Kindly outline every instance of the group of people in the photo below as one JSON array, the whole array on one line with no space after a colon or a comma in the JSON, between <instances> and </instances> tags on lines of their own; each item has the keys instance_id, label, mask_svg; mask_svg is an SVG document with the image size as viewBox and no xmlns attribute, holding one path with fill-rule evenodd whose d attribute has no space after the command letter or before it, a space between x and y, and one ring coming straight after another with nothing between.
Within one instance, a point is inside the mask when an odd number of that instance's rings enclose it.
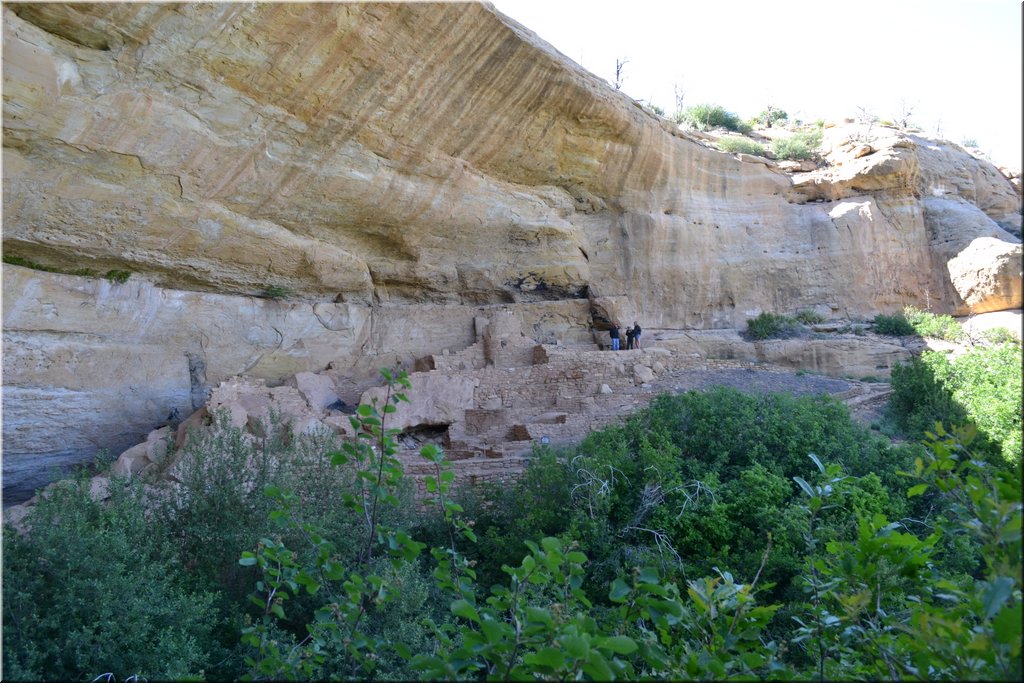
<instances>
[{"instance_id":1,"label":"group of people","mask_svg":"<svg viewBox=\"0 0 1024 683\"><path fill-rule=\"evenodd\" d=\"M640 350L640 339L642 330L638 322L634 321L633 326L627 328L625 333L627 342L626 349L630 350L635 348ZM616 351L620 350L620 330L618 322L613 322L609 332L612 344L612 350Z\"/></svg>"}]
</instances>

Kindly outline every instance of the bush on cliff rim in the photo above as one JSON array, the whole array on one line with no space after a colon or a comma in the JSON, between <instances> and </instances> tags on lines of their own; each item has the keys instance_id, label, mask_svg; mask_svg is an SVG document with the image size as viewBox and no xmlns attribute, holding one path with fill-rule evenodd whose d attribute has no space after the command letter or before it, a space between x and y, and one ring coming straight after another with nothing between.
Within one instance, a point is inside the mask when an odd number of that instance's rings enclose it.
<instances>
[{"instance_id":1,"label":"bush on cliff rim","mask_svg":"<svg viewBox=\"0 0 1024 683\"><path fill-rule=\"evenodd\" d=\"M679 115L683 122L702 132L716 128L721 128L740 133L745 135L751 131L751 127L740 119L735 113L728 111L723 106L712 104L700 104L685 108Z\"/></svg>"},{"instance_id":2,"label":"bush on cliff rim","mask_svg":"<svg viewBox=\"0 0 1024 683\"><path fill-rule=\"evenodd\" d=\"M808 325L823 323L825 320L825 316L811 309L805 309L798 312L795 317L797 321L803 324Z\"/></svg>"},{"instance_id":3,"label":"bush on cliff rim","mask_svg":"<svg viewBox=\"0 0 1024 683\"><path fill-rule=\"evenodd\" d=\"M741 153L759 156L764 156L766 152L765 148L758 143L748 138L742 137L727 136L720 138L716 141L716 145L724 151L735 153Z\"/></svg>"},{"instance_id":4,"label":"bush on cliff rim","mask_svg":"<svg viewBox=\"0 0 1024 683\"><path fill-rule=\"evenodd\" d=\"M41 264L30 259L7 253L3 253L2 262L45 272L49 272L87 277L93 277L97 274L89 269L79 269L52 267Z\"/></svg>"},{"instance_id":5,"label":"bush on cliff rim","mask_svg":"<svg viewBox=\"0 0 1024 683\"><path fill-rule=\"evenodd\" d=\"M771 147L774 154L779 160L806 160L813 159L822 140L822 134L820 130L798 132L786 138L780 138L773 140Z\"/></svg>"},{"instance_id":6,"label":"bush on cliff rim","mask_svg":"<svg viewBox=\"0 0 1024 683\"><path fill-rule=\"evenodd\" d=\"M916 331L913 325L901 314L891 315L877 314L873 320L874 331L878 334L890 336L909 336L915 334Z\"/></svg>"},{"instance_id":7,"label":"bush on cliff rim","mask_svg":"<svg viewBox=\"0 0 1024 683\"><path fill-rule=\"evenodd\" d=\"M936 314L918 309L908 305L903 311L903 315L917 334L923 337L930 337L955 342L963 340L966 334L962 326L952 316Z\"/></svg>"},{"instance_id":8,"label":"bush on cliff rim","mask_svg":"<svg viewBox=\"0 0 1024 683\"><path fill-rule=\"evenodd\" d=\"M763 312L755 318L748 320L746 333L749 338L755 340L763 340L773 338L782 338L794 335L799 327L798 319L788 316L767 312Z\"/></svg>"}]
</instances>

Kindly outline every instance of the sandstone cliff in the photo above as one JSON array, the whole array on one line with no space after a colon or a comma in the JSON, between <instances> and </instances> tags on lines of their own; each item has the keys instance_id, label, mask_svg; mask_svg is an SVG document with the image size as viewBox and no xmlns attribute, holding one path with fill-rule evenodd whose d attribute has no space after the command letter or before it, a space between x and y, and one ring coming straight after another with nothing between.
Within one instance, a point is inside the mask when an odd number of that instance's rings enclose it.
<instances>
[{"instance_id":1,"label":"sandstone cliff","mask_svg":"<svg viewBox=\"0 0 1024 683\"><path fill-rule=\"evenodd\" d=\"M651 114L485 4L59 4L9 3L3 7L4 146L3 253L56 270L132 271L127 284L4 265L4 470L39 471L43 464L103 447L116 451L139 441L154 425L203 405L209 387L240 373L276 383L300 371L342 367L356 399L378 366L471 345L479 313L506 306L536 341L586 342L603 317L641 318L649 328L731 328L763 310L789 312L810 307L832 317L865 317L910 303L956 313L1020 307L1020 243L1002 228L1020 229L1020 194L998 171L949 143L884 131L860 147L864 133L837 131L825 169L790 176L770 161L722 153ZM282 301L257 297L265 292L290 295Z\"/></svg>"}]
</instances>

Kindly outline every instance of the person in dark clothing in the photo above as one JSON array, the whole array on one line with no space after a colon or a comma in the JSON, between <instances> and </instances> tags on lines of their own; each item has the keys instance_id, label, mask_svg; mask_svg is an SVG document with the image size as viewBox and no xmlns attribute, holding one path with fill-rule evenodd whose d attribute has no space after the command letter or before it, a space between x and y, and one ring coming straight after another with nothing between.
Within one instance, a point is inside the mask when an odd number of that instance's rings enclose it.
<instances>
[{"instance_id":1,"label":"person in dark clothing","mask_svg":"<svg viewBox=\"0 0 1024 683\"><path fill-rule=\"evenodd\" d=\"M629 350L634 348L634 343L635 339L633 326L626 329L626 338L627 340L626 349Z\"/></svg>"},{"instance_id":2,"label":"person in dark clothing","mask_svg":"<svg viewBox=\"0 0 1024 683\"><path fill-rule=\"evenodd\" d=\"M617 323L612 323L609 333L611 339L613 351L618 351L620 347L620 331Z\"/></svg>"},{"instance_id":3,"label":"person in dark clothing","mask_svg":"<svg viewBox=\"0 0 1024 683\"><path fill-rule=\"evenodd\" d=\"M635 321L632 329L633 331L633 335L636 349L641 349L640 340L642 330L637 321Z\"/></svg>"}]
</instances>

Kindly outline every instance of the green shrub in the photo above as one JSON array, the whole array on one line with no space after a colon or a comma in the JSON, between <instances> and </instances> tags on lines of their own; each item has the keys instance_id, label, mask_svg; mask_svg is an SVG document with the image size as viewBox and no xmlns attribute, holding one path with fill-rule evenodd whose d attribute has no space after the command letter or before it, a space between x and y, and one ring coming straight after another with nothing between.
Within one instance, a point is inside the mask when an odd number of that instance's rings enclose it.
<instances>
[{"instance_id":1,"label":"green shrub","mask_svg":"<svg viewBox=\"0 0 1024 683\"><path fill-rule=\"evenodd\" d=\"M20 266L37 270L50 271L54 270L51 268L26 258L12 254L4 253L2 259L4 263Z\"/></svg>"},{"instance_id":2,"label":"green shrub","mask_svg":"<svg viewBox=\"0 0 1024 683\"><path fill-rule=\"evenodd\" d=\"M435 449L421 454L438 469L425 485L442 512L442 541L430 548L435 586L451 609L446 624L427 617L436 645L421 653L364 629L366 610L387 609L401 592L400 575L373 566L337 567L331 558L336 548L311 525L302 525L317 552L315 562L300 563L278 540L265 539L239 563L259 568L262 578L252 598L266 607L261 623L244 629L244 640L254 648L250 674L273 678L384 677L380 665L390 648L424 678L460 680L469 678L632 679L644 671L657 678L824 678L839 680L910 676L925 667L936 678L990 677L1013 680L1020 669L1019 625L1020 543L1019 475L982 469L953 442L930 444L931 454L891 445L850 422L848 409L828 397L751 396L719 389L662 397L628 421L589 436L569 458L539 456L532 499L518 509L563 529L558 536L526 541L523 561L501 567L507 578L485 590L476 579L491 556L468 562L463 548L477 539L460 506L445 497L452 478ZM278 624L286 620L283 606L304 590L333 592L333 602L317 611L317 620L282 641ZM376 541L396 568L413 561L419 550L394 530L381 530ZM516 512L502 508L513 497L494 500L494 524L515 526ZM276 490L278 519L290 519L299 498ZM383 434L383 413L360 411L361 420L374 419L372 439ZM898 471L915 469L910 475L925 481L905 493ZM944 558L956 549L958 575ZM498 532L503 548L518 540ZM380 452L394 453L385 435ZM993 647L980 652L976 635ZM739 584L731 572L755 578ZM764 604L764 597L786 600L785 604ZM399 628L392 637L417 637ZM954 495L931 495L933 486ZM793 644L786 654L775 642Z\"/></svg>"},{"instance_id":3,"label":"green shrub","mask_svg":"<svg viewBox=\"0 0 1024 683\"><path fill-rule=\"evenodd\" d=\"M785 160L806 160L814 158L822 139L822 133L820 129L812 131L802 131L786 138L775 139L772 143L772 151L777 158Z\"/></svg>"},{"instance_id":4,"label":"green shrub","mask_svg":"<svg viewBox=\"0 0 1024 683\"><path fill-rule=\"evenodd\" d=\"M107 272L104 277L113 284L122 284L128 281L132 274L131 271L112 269Z\"/></svg>"},{"instance_id":5,"label":"green shrub","mask_svg":"<svg viewBox=\"0 0 1024 683\"><path fill-rule=\"evenodd\" d=\"M707 104L701 104L688 107L681 112L681 116L684 122L699 130L704 131L716 128L722 128L743 134L750 133L750 126L733 113L728 111L719 105Z\"/></svg>"},{"instance_id":6,"label":"green shrub","mask_svg":"<svg viewBox=\"0 0 1024 683\"><path fill-rule=\"evenodd\" d=\"M1006 462L1019 464L1021 460L1022 440L1022 354L1020 343L1011 342L989 347L975 347L950 361L944 354L928 353L925 359L934 369L937 380L949 391L958 405L962 406L966 416L993 445L993 450L998 451Z\"/></svg>"},{"instance_id":7,"label":"green shrub","mask_svg":"<svg viewBox=\"0 0 1024 683\"><path fill-rule=\"evenodd\" d=\"M212 595L209 589L189 589L186 584L186 572L179 563L163 527L145 516L140 488L112 482L110 502L94 502L89 492L89 479L81 478L60 483L33 509L26 520L30 533L23 535L4 528L3 608L4 620L3 669L8 679L85 680L110 672L120 681L132 676L160 680L200 677L212 658Z\"/></svg>"},{"instance_id":8,"label":"green shrub","mask_svg":"<svg viewBox=\"0 0 1024 683\"><path fill-rule=\"evenodd\" d=\"M72 269L47 266L23 257L12 254L5 253L2 258L2 262L42 271L88 277L93 277L96 275L94 271L82 268L78 269Z\"/></svg>"},{"instance_id":9,"label":"green shrub","mask_svg":"<svg viewBox=\"0 0 1024 683\"><path fill-rule=\"evenodd\" d=\"M748 320L746 334L750 339L757 340L786 337L795 334L798 328L796 319L788 316L767 312L763 312L756 317Z\"/></svg>"},{"instance_id":10,"label":"green shrub","mask_svg":"<svg viewBox=\"0 0 1024 683\"><path fill-rule=\"evenodd\" d=\"M915 334L915 329L902 314L892 315L877 314L873 321L874 331L879 334L891 336L907 336Z\"/></svg>"},{"instance_id":11,"label":"green shrub","mask_svg":"<svg viewBox=\"0 0 1024 683\"><path fill-rule=\"evenodd\" d=\"M176 538L183 562L192 568L192 576L200 582L222 586L226 591L237 590L240 576L244 573L237 564L239 554L251 545L254 536L265 535L273 530L266 520L274 504L262 492L268 486L290 489L308 500L304 512L318 520L328 534L340 536L350 535L355 522L351 514L337 506L331 499L354 487L351 474L332 466L328 454L339 446L335 436L325 433L295 435L279 416L271 414L268 424L255 426L264 435L257 440L230 424L227 413L221 410L213 419L213 429L195 432L179 451L168 457L175 462L175 477L182 485L183 494L163 501L156 511Z\"/></svg>"},{"instance_id":12,"label":"green shrub","mask_svg":"<svg viewBox=\"0 0 1024 683\"><path fill-rule=\"evenodd\" d=\"M755 119L758 123L767 127L771 128L773 124L786 121L789 119L788 114L783 110L772 107L768 107L768 108L759 113Z\"/></svg>"},{"instance_id":13,"label":"green shrub","mask_svg":"<svg viewBox=\"0 0 1024 683\"><path fill-rule=\"evenodd\" d=\"M291 289L284 286L276 285L269 285L262 290L259 297L273 300L289 298L293 295L293 291Z\"/></svg>"},{"instance_id":14,"label":"green shrub","mask_svg":"<svg viewBox=\"0 0 1024 683\"><path fill-rule=\"evenodd\" d=\"M765 156L765 148L758 143L748 138L728 136L720 138L716 141L717 146L721 149L728 152L749 154L759 156Z\"/></svg>"},{"instance_id":15,"label":"green shrub","mask_svg":"<svg viewBox=\"0 0 1024 683\"><path fill-rule=\"evenodd\" d=\"M468 516L449 496L454 474L438 449L428 444L420 452L430 471L421 510L404 497L396 431L386 425L409 384L404 374L384 374L394 392L381 404L359 406L353 425L362 437L339 444L310 442L308 457L293 445L301 439L272 423L254 439L227 428L220 437L193 435L192 454L205 462L175 464L175 474L188 481L165 502L183 516L177 520L141 506L141 487L114 481L108 503L91 499L87 479L59 487L30 514L31 535L4 530L4 667L9 678L89 680L108 672L115 677L288 680L365 679L711 679L915 679L923 668L936 680L1020 679L1020 469L989 467L940 429L925 446L895 446L851 421L847 407L828 396L752 395L721 387L658 398L647 408L562 453L538 448L524 478L497 488ZM225 567L201 553L230 553L247 528L251 540L237 559L239 574L221 587L222 617L213 617L210 600ZM407 533L413 515L436 530L428 548ZM248 600L225 600L239 585L255 587ZM240 638L242 644L231 653L210 640Z\"/></svg>"},{"instance_id":16,"label":"green shrub","mask_svg":"<svg viewBox=\"0 0 1024 683\"><path fill-rule=\"evenodd\" d=\"M1021 346L1014 342L991 347L975 347L952 360L946 354L928 351L906 364L894 366L892 376L893 393L890 398L889 409L897 425L911 438L918 438L927 431L933 430L937 421L950 425L975 424L980 432L975 448L980 452L1000 455L1006 462L1019 462L1021 457L1022 363Z\"/></svg>"},{"instance_id":17,"label":"green shrub","mask_svg":"<svg viewBox=\"0 0 1024 683\"><path fill-rule=\"evenodd\" d=\"M1021 339L1010 330L1004 327L994 327L982 331L980 335L985 342L992 345L997 345L1007 343L1012 343L1020 344Z\"/></svg>"},{"instance_id":18,"label":"green shrub","mask_svg":"<svg viewBox=\"0 0 1024 683\"><path fill-rule=\"evenodd\" d=\"M805 309L798 312L795 317L800 323L808 325L818 324L825 321L825 317L821 314L813 310Z\"/></svg>"},{"instance_id":19,"label":"green shrub","mask_svg":"<svg viewBox=\"0 0 1024 683\"><path fill-rule=\"evenodd\" d=\"M941 339L952 342L961 341L966 336L962 327L955 319L948 315L938 315L909 306L904 308L903 314L919 336Z\"/></svg>"},{"instance_id":20,"label":"green shrub","mask_svg":"<svg viewBox=\"0 0 1024 683\"><path fill-rule=\"evenodd\" d=\"M949 425L960 425L966 422L966 413L961 405L953 399L952 393L936 378L935 365L948 362L944 354L924 354L920 357L913 357L908 363L895 365L891 372L893 390L888 403L888 410L898 428L912 439L919 439L939 421Z\"/></svg>"},{"instance_id":21,"label":"green shrub","mask_svg":"<svg viewBox=\"0 0 1024 683\"><path fill-rule=\"evenodd\" d=\"M490 504L467 505L483 544L474 555L481 578L496 576L511 554L522 553L522 538L533 539L544 533L578 541L591 558L587 586L593 599L599 600L603 587L621 571L627 572L638 562L657 563L668 576L678 571L680 562L691 577L721 565L745 574L757 571L767 532L772 531L775 545L764 574L785 590L797 569L802 525L794 504L791 476L805 467L807 451L843 461L857 475L877 472L886 486L903 486L895 470L913 461L907 452L890 449L887 440L870 435L851 421L846 407L826 397L795 398L787 395L749 395L721 387L677 396L663 396L622 425L595 432L562 458L541 457L531 463L528 475L533 484L518 483L484 497ZM903 512L902 498L884 503L889 513Z\"/></svg>"},{"instance_id":22,"label":"green shrub","mask_svg":"<svg viewBox=\"0 0 1024 683\"><path fill-rule=\"evenodd\" d=\"M478 542L467 550L467 557L479 563L478 576L482 585L488 586L502 581L505 575L501 566L518 563L525 551L524 541L538 542L546 536L559 536L570 528L571 519L564 510L550 504L552 500L569 500L572 496L572 479L568 462L570 458L546 446L535 448L531 456L531 464L523 475L510 484L484 484L460 492L460 502L479 529ZM429 537L439 541L444 537L436 528Z\"/></svg>"}]
</instances>

